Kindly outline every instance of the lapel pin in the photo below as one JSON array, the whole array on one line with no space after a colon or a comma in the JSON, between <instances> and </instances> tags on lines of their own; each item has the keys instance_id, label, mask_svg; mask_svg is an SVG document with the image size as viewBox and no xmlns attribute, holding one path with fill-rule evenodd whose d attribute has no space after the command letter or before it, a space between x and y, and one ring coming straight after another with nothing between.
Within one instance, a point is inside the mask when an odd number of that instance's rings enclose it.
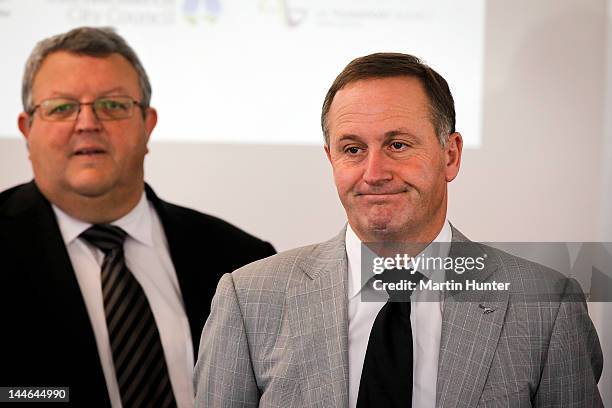
<instances>
[{"instance_id":1,"label":"lapel pin","mask_svg":"<svg viewBox=\"0 0 612 408\"><path fill-rule=\"evenodd\" d=\"M483 314L489 314L497 310L489 307L484 306L483 304L479 304L479 308L483 309Z\"/></svg>"}]
</instances>

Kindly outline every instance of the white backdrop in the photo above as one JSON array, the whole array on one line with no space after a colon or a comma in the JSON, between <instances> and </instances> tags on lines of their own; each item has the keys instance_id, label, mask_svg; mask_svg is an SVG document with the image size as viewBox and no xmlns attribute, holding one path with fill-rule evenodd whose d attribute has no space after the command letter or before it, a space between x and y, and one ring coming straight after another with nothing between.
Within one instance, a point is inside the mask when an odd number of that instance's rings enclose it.
<instances>
[{"instance_id":1,"label":"white backdrop","mask_svg":"<svg viewBox=\"0 0 612 408\"><path fill-rule=\"evenodd\" d=\"M3 0L0 4L5 13L0 15L0 48L4 51L0 74L6 81L6 97L0 99L0 136L15 134L10 118L17 106L23 64L35 41L80 25L113 25L138 52L153 84L153 104L162 112L156 133L156 140L231 143L302 144L316 145L321 141L317 118L323 95L334 77L350 59L377 51L393 51L414 53L438 68L452 85L459 115L459 124L466 133L466 144L477 147L480 143L483 75L484 0L457 1L453 0L408 1L402 0L111 0ZM191 118L200 118L196 127Z\"/></svg>"}]
</instances>

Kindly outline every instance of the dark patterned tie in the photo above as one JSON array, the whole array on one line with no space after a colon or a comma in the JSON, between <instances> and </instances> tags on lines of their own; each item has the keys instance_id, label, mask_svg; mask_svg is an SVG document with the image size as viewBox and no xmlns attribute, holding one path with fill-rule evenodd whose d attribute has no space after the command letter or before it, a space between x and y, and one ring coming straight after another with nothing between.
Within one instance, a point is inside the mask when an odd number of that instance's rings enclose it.
<instances>
[{"instance_id":1,"label":"dark patterned tie","mask_svg":"<svg viewBox=\"0 0 612 408\"><path fill-rule=\"evenodd\" d=\"M176 405L163 352L160 336L147 298L140 285L126 266L123 245L127 233L118 227L105 224L92 226L80 235L105 253L101 271L102 289L105 313L113 359L123 407L175 407Z\"/></svg>"},{"instance_id":2,"label":"dark patterned tie","mask_svg":"<svg viewBox=\"0 0 612 408\"><path fill-rule=\"evenodd\" d=\"M374 322L369 338L359 388L357 404L357 408L373 408L377 407L394 408L410 408L412 399L413 369L413 355L412 332L410 320L411 306L410 300L411 290L389 292L389 299L379 312ZM403 279L419 283L424 277L418 272L411 274L406 271L389 270L384 272L381 277L382 282L399 282Z\"/></svg>"}]
</instances>

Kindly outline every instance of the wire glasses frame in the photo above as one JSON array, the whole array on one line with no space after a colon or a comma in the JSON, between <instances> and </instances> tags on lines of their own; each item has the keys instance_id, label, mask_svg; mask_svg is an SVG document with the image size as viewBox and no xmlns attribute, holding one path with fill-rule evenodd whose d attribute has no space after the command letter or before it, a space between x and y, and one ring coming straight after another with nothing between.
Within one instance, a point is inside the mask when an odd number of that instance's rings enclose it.
<instances>
[{"instance_id":1,"label":"wire glasses frame","mask_svg":"<svg viewBox=\"0 0 612 408\"><path fill-rule=\"evenodd\" d=\"M75 121L77 118L83 106L91 106L94 114L99 121L108 121L119 120L129 118L133 115L134 106L139 106L142 110L146 107L140 102L135 100L128 96L105 96L96 99L91 102L81 102L75 99L69 98L55 98L45 99L31 109L30 115L33 115L38 109L41 119L47 121L56 122Z\"/></svg>"}]
</instances>

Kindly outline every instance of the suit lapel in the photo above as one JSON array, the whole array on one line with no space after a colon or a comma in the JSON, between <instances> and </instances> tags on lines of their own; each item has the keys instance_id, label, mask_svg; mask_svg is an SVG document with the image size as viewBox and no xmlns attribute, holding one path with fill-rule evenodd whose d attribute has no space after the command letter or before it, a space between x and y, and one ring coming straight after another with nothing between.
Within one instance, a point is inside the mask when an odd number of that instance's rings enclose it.
<instances>
[{"instance_id":1,"label":"suit lapel","mask_svg":"<svg viewBox=\"0 0 612 408\"><path fill-rule=\"evenodd\" d=\"M25 275L23 281L31 282L30 289L32 298L36 299L35 304L45 308L45 313L56 318L54 332L42 334L51 336L47 343L60 342L57 346L69 349L76 357L70 357L67 365L54 367L60 378L70 377L82 382L75 391L80 397L88 396L100 401L108 401L108 395L92 327L78 283L56 219L50 204L39 191L33 181L22 187L7 210L7 214L14 222L13 240L15 254L21 261L21 272ZM82 377L83 372L87 374L87 378Z\"/></svg>"},{"instance_id":2,"label":"suit lapel","mask_svg":"<svg viewBox=\"0 0 612 408\"><path fill-rule=\"evenodd\" d=\"M23 195L15 198L23 206L15 215L15 225L20 227L15 230L17 246L16 251L21 251L24 261L24 273L31 274L30 279L41 291L40 295L45 299L49 298L50 306L57 307L60 314L70 327L74 328L78 338L90 340L89 349L99 362L94 336L84 302L71 262L50 204L42 195L32 181L22 191Z\"/></svg>"},{"instance_id":3,"label":"suit lapel","mask_svg":"<svg viewBox=\"0 0 612 408\"><path fill-rule=\"evenodd\" d=\"M171 211L167 210L167 204L157 197L153 190L147 185L145 185L145 190L147 197L152 203L159 217L162 224L168 245L171 258L179 283L186 313L189 321L194 352L198 350L200 332L206 317L203 313L197 313L201 311L198 289L200 287L195 280L195 274L187 273L200 263L196 260L196 256L201 253L201 248L193 248L194 240L192 236L185 233L183 226L184 222Z\"/></svg>"},{"instance_id":4,"label":"suit lapel","mask_svg":"<svg viewBox=\"0 0 612 408\"><path fill-rule=\"evenodd\" d=\"M321 245L320 249L303 261L300 267L308 277L306 282L292 287L287 293L287 308L292 337L293 360L300 368L300 385L304 405L331 406L348 406L348 328L347 279L347 265L343 231L333 240Z\"/></svg>"},{"instance_id":5,"label":"suit lapel","mask_svg":"<svg viewBox=\"0 0 612 408\"><path fill-rule=\"evenodd\" d=\"M481 292L464 290L447 293L444 303L438 370L436 407L475 407L480 399L501 332L508 303L508 291L493 292L485 290ZM499 267L495 259L487 253L487 248L479 244L471 242L453 228L453 241L449 257L454 258L462 256L487 256L484 270L466 274L459 279L454 275L455 281L467 281L484 282L490 279L492 275Z\"/></svg>"}]
</instances>

